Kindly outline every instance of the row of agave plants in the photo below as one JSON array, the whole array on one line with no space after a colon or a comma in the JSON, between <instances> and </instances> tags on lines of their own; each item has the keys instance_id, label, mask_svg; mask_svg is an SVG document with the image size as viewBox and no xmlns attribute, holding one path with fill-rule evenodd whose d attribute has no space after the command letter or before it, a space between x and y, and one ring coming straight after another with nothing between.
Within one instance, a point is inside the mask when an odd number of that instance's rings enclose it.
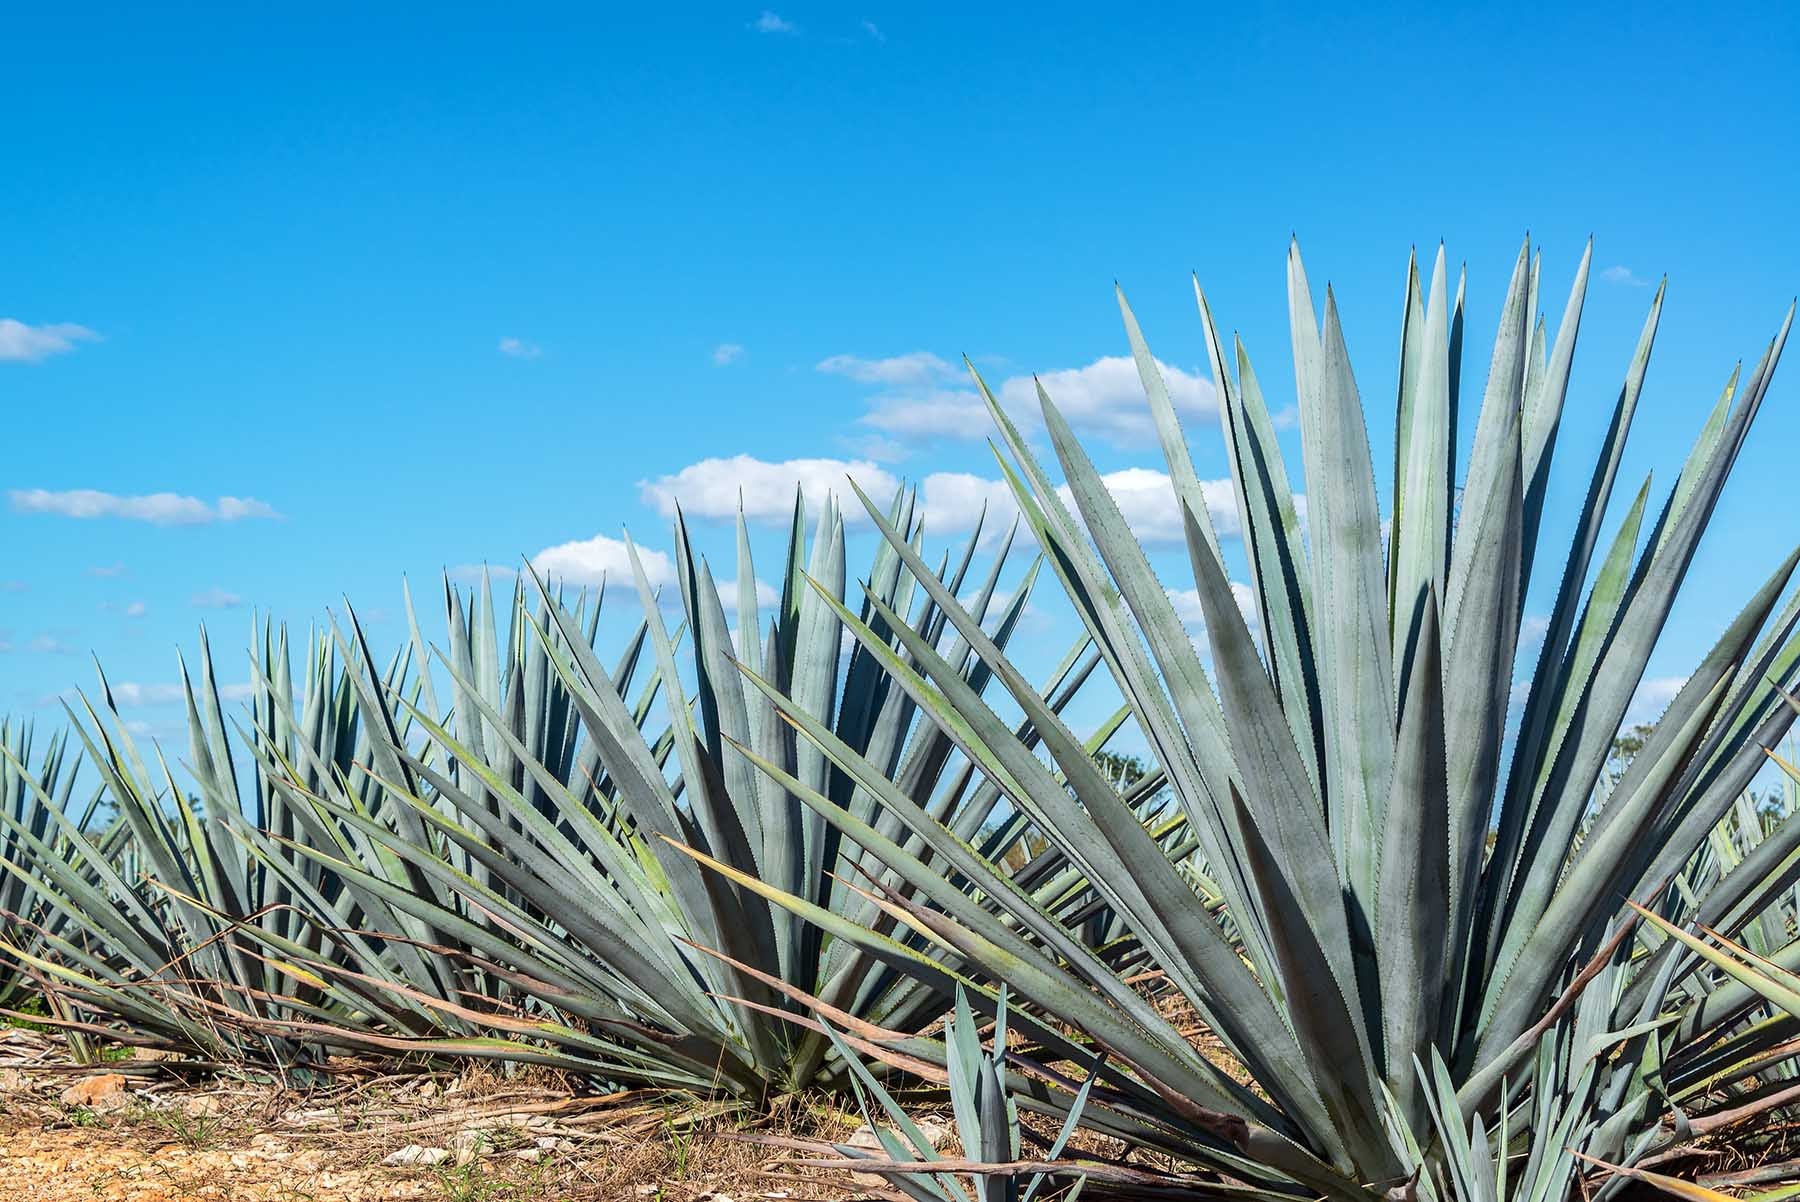
<instances>
[{"instance_id":1,"label":"row of agave plants","mask_svg":"<svg viewBox=\"0 0 1800 1202\"><path fill-rule=\"evenodd\" d=\"M1745 794L1800 707L1800 598L1787 590L1800 550L1773 563L1616 780L1605 778L1613 743L1767 391L1793 312L1746 377L1734 371L1658 509L1648 481L1613 502L1664 299L1657 290L1578 508L1547 523L1549 482L1590 266L1585 255L1555 330L1539 314L1539 262L1525 246L1509 281L1466 467L1460 466L1464 292L1439 253L1427 284L1414 262L1406 277L1390 509L1383 522L1363 408L1330 292L1320 316L1295 248L1287 266L1305 504L1289 482L1271 410L1241 342L1227 349L1195 288L1235 491L1253 613L1242 611L1175 408L1129 307L1120 306L1181 512L1206 634L1198 644L1053 398L1038 394L1051 465L979 378L1020 520L989 555L979 530L951 554L929 557L915 498L857 499L879 539L853 585L835 502L810 521L798 502L773 612L766 612L743 522L731 575L717 578L676 520L674 596L657 595L638 561L623 588L575 597L526 570L503 617L487 589L443 588L443 634L427 641L409 595L402 645L380 660L351 612L297 646L266 626L251 651L251 700L228 713L206 649L187 684L189 745L180 765L135 740L103 682L41 755L19 727L0 737L7 1007L36 994L70 1036L179 1048L195 1061L319 1073L333 1052L489 1058L559 1067L591 1079L758 1100L810 1087L859 1095L880 1119L890 1172L935 1157L885 1087L921 1079L947 1086L969 1160L1021 1162L1020 1108L1061 1123L1039 1160L1055 1161L1075 1123L1189 1166L1163 1184L1261 1197L1558 1199L1589 1159L1652 1174L1695 1140L1800 1102L1796 925L1800 820L1746 810ZM1083 631L1048 675L1031 679L1007 650L1046 567ZM1544 563L1559 571L1541 644L1523 645L1527 594ZM1129 727L1155 764L1141 779L1110 771L1095 755ZM1083 687L1117 699L1112 717L1081 733L1063 715ZM636 630L603 662L601 609L625 604ZM1089 1168L1096 1189L1149 1190L1140 1168ZM983 1199L1039 1190L991 1164L978 1180ZM896 1179L915 1196L968 1196L943 1173ZM1178 1011L1197 1016L1227 1055L1185 1038Z\"/></svg>"}]
</instances>

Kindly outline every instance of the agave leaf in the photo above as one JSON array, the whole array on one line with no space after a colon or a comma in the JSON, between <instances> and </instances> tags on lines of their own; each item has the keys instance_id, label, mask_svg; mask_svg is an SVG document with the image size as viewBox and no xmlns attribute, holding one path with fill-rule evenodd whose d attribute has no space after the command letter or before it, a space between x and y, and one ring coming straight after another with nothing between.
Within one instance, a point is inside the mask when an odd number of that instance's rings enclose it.
<instances>
[{"instance_id":1,"label":"agave leaf","mask_svg":"<svg viewBox=\"0 0 1800 1202\"><path fill-rule=\"evenodd\" d=\"M1408 1129L1419 1129L1426 1116L1416 1065L1435 1053L1443 1016L1450 913L1450 839L1442 664L1435 592L1428 585L1403 700L1392 789L1388 804L1375 916L1386 1084Z\"/></svg>"},{"instance_id":2,"label":"agave leaf","mask_svg":"<svg viewBox=\"0 0 1800 1202\"><path fill-rule=\"evenodd\" d=\"M1521 577L1530 579L1549 476L1551 458L1564 404L1593 252L1593 239L1588 238L1547 364L1524 398L1523 426L1524 527ZM1536 312L1535 297L1530 312Z\"/></svg>"},{"instance_id":3,"label":"agave leaf","mask_svg":"<svg viewBox=\"0 0 1800 1202\"><path fill-rule=\"evenodd\" d=\"M1455 432L1450 390L1449 316L1444 248L1440 243L1433 269L1428 302L1420 309L1416 268L1410 272L1409 304L1403 358L1406 362L1397 423L1396 478L1391 536L1390 620L1397 685L1403 685L1409 674L1407 654L1419 625L1418 611L1428 590L1441 597L1447 585L1451 526Z\"/></svg>"},{"instance_id":4,"label":"agave leaf","mask_svg":"<svg viewBox=\"0 0 1800 1202\"><path fill-rule=\"evenodd\" d=\"M1321 770L1322 748L1319 742L1322 718L1318 676L1313 669L1311 580L1302 528L1266 403L1244 347L1239 341L1236 350L1239 383L1235 391L1222 386L1220 413L1244 530L1244 540L1261 627L1269 647L1270 670L1316 792ZM1210 312L1196 280L1195 289L1210 348L1216 343ZM1225 380L1223 363L1214 365L1215 380Z\"/></svg>"},{"instance_id":5,"label":"agave leaf","mask_svg":"<svg viewBox=\"0 0 1800 1202\"><path fill-rule=\"evenodd\" d=\"M1316 411L1302 426L1311 512L1314 520L1313 589L1321 611L1333 617L1315 631L1325 716L1326 806L1339 874L1366 911L1375 896L1374 870L1392 769L1394 692L1379 517L1367 434L1333 298L1328 289L1316 394L1301 393L1302 408Z\"/></svg>"},{"instance_id":6,"label":"agave leaf","mask_svg":"<svg viewBox=\"0 0 1800 1202\"><path fill-rule=\"evenodd\" d=\"M1359 997L1344 890L1316 868L1332 854L1322 817L1289 730L1221 569L1204 555L1196 555L1196 581L1221 686L1221 700L1246 788L1257 801L1252 811L1233 790L1241 809L1240 826L1251 839L1246 849L1268 862L1250 872L1265 896L1279 899L1282 911L1273 922L1289 1005L1299 1026L1302 1045L1310 1054L1355 1057L1372 1089L1372 1059L1361 1007L1348 1002ZM1337 1063L1317 1075L1321 1081L1357 1081L1354 1064ZM1188 514L1190 537L1198 537L1197 525ZM1344 1033L1354 1033L1354 1047Z\"/></svg>"},{"instance_id":7,"label":"agave leaf","mask_svg":"<svg viewBox=\"0 0 1800 1202\"><path fill-rule=\"evenodd\" d=\"M1219 544L1198 476L1195 470L1158 365L1148 348L1138 323L1121 290L1115 284L1115 292L1134 361L1143 385L1160 445L1169 464L1171 479L1178 502L1194 507L1207 544L1215 558L1220 556ZM1217 349L1215 344L1208 349L1217 358ZM1215 371L1215 379L1223 378Z\"/></svg>"}]
</instances>

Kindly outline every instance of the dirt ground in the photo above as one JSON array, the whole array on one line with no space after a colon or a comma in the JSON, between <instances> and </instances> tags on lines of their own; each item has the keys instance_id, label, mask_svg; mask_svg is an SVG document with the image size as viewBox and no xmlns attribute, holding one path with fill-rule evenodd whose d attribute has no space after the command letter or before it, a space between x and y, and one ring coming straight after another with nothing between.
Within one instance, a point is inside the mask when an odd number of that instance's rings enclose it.
<instances>
[{"instance_id":1,"label":"dirt ground","mask_svg":"<svg viewBox=\"0 0 1800 1202\"><path fill-rule=\"evenodd\" d=\"M0 1198L13 1202L175 1202L194 1198L254 1202L373 1202L379 1198L452 1202L548 1202L624 1199L676 1202L742 1202L868 1196L846 1179L784 1170L768 1149L743 1142L732 1116L637 1093L576 1097L551 1076L504 1077L485 1072L398 1075L350 1071L330 1089L301 1092L252 1081L183 1080L164 1063L135 1057L82 1066L70 1063L60 1041L28 1030L0 1030ZM842 1115L807 1114L792 1120L812 1132L855 1124Z\"/></svg>"}]
</instances>

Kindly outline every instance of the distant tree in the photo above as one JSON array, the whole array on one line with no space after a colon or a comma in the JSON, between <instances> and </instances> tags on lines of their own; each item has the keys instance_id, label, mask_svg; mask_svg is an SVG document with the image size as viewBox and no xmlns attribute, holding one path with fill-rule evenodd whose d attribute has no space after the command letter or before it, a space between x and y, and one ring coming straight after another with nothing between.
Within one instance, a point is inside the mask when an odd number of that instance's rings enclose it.
<instances>
[{"instance_id":1,"label":"distant tree","mask_svg":"<svg viewBox=\"0 0 1800 1202\"><path fill-rule=\"evenodd\" d=\"M1148 774L1149 769L1141 758L1135 755L1123 754L1102 750L1094 754L1094 761L1116 791L1123 792Z\"/></svg>"},{"instance_id":2,"label":"distant tree","mask_svg":"<svg viewBox=\"0 0 1800 1202\"><path fill-rule=\"evenodd\" d=\"M1643 749L1654 730L1654 724L1638 724L1620 731L1613 741L1605 767L1602 780L1602 798L1611 794L1625 774L1636 755Z\"/></svg>"}]
</instances>

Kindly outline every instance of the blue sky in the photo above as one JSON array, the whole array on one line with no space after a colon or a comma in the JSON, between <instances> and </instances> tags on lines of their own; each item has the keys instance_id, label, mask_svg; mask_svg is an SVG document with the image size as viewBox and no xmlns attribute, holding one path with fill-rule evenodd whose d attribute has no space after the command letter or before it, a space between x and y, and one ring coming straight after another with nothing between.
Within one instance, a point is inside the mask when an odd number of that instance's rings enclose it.
<instances>
[{"instance_id":1,"label":"blue sky","mask_svg":"<svg viewBox=\"0 0 1800 1202\"><path fill-rule=\"evenodd\" d=\"M208 622L231 682L253 606L303 626L348 595L383 640L399 638L400 579L541 554L574 573L614 563L621 528L651 548L668 546L668 499L681 494L712 548L730 545L714 515L743 487L754 513L776 518L796 479L921 480L947 532L996 473L955 361L967 352L996 385L1045 372L1109 471L1154 470L1139 400L1109 358L1126 353L1110 286L1120 280L1183 396L1200 471L1224 475L1187 273L1197 271L1223 324L1242 331L1270 393L1291 398L1282 267L1289 231L1298 233L1317 288L1335 285L1380 465L1387 450L1407 248L1445 241L1469 271L1468 379L1477 397L1508 271L1526 230L1544 250L1544 302L1554 322L1588 234L1597 250L1551 504L1574 502L1658 276L1672 283L1625 481L1655 467L1660 497L1735 360L1756 357L1800 283L1793 79L1800 66L1800 16L1792 5L1632 12L1510 8L1489 17L1397 8L1104 12L1088 7L778 6L670 10L345 7L21 10L0 46L0 98L10 116L0 211L0 384L8 449L0 475L0 707L41 714L100 657L148 731L172 729L175 655ZM1779 377L1651 674L1674 679L1800 533L1790 496L1800 394L1791 363ZM1045 607L1042 645L1059 650L1074 627ZM768 525L759 550L772 573L780 531ZM1142 519L1153 543L1158 511L1147 490Z\"/></svg>"}]
</instances>

